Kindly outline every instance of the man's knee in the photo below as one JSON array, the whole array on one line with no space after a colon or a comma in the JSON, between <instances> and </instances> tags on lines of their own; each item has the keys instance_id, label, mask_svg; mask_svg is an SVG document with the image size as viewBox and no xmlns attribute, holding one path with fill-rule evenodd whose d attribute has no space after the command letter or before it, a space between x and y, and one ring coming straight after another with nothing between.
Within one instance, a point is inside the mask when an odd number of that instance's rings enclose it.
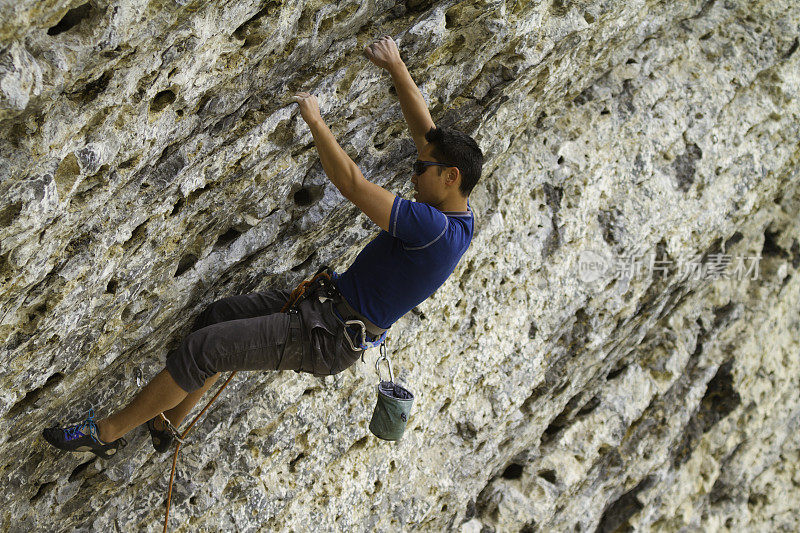
<instances>
[{"instance_id":1,"label":"man's knee","mask_svg":"<svg viewBox=\"0 0 800 533\"><path fill-rule=\"evenodd\" d=\"M195 330L184 337L179 347L172 351L167 357L167 367L185 391L193 392L205 385L209 386L221 375L213 366L216 345L208 342L209 334L208 330L202 331Z\"/></svg>"},{"instance_id":2,"label":"man's knee","mask_svg":"<svg viewBox=\"0 0 800 533\"><path fill-rule=\"evenodd\" d=\"M177 385L187 394L191 393L198 388L194 380L190 371L185 363L178 355L177 350L168 355L166 362L165 369L176 385Z\"/></svg>"}]
</instances>

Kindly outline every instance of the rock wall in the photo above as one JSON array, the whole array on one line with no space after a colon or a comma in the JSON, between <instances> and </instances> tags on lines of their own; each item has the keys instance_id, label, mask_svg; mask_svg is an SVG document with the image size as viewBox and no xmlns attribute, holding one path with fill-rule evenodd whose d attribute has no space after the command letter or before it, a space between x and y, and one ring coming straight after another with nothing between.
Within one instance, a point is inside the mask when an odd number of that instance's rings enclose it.
<instances>
[{"instance_id":1,"label":"rock wall","mask_svg":"<svg viewBox=\"0 0 800 533\"><path fill-rule=\"evenodd\" d=\"M408 197L411 161L416 157L390 78L361 55L364 45L385 34L393 36L438 125L451 125L474 136L487 157L482 179L471 198L477 221L473 243L446 285L392 327L390 345L396 373L418 396L406 435L397 443L380 442L366 430L374 401L374 354L344 373L324 378L290 372L239 373L181 450L171 513L171 531L429 531L800 530L800 276L799 212L800 6L792 1L709 0L688 2L589 0L441 2L321 2L153 0L149 2L0 1L0 365L0 500L3 531L161 531L171 455L155 455L144 427L131 432L127 449L109 461L56 452L38 437L44 425L78 419L91 406L102 417L127 401L155 374L204 306L224 296L272 287L291 288L326 263L343 271L378 228L341 196L323 174L310 134L289 97L303 89L319 97L323 116L342 146L372 181Z\"/></svg>"}]
</instances>

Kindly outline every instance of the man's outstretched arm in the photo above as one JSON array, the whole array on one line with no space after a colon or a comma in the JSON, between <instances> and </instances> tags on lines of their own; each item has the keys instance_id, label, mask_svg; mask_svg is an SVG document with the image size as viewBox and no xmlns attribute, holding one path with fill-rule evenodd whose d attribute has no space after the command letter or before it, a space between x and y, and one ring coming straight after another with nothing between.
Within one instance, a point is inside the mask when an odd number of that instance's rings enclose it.
<instances>
[{"instance_id":1,"label":"man's outstretched arm","mask_svg":"<svg viewBox=\"0 0 800 533\"><path fill-rule=\"evenodd\" d=\"M376 65L387 70L392 76L398 96L403 114L419 153L427 142L424 135L434 124L426 103L421 93L412 78L400 56L396 43L391 37L387 35L364 48L364 54Z\"/></svg>"},{"instance_id":2,"label":"man's outstretched arm","mask_svg":"<svg viewBox=\"0 0 800 533\"><path fill-rule=\"evenodd\" d=\"M330 130L322 119L316 98L306 92L298 92L294 98L299 105L302 117L310 128L325 173L345 198L351 201L383 230L388 231L390 215L395 195L376 184L368 182L358 167L340 146Z\"/></svg>"}]
</instances>

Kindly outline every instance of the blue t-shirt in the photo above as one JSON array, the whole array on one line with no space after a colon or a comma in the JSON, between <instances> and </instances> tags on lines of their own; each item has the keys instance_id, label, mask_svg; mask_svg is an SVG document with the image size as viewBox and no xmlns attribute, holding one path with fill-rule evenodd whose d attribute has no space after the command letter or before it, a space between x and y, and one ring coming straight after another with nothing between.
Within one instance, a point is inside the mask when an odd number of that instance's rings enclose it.
<instances>
[{"instance_id":1,"label":"blue t-shirt","mask_svg":"<svg viewBox=\"0 0 800 533\"><path fill-rule=\"evenodd\" d=\"M473 215L468 201L468 212L443 212L424 203L409 201L396 195L391 211L388 232L383 230L363 248L349 268L344 273L332 275L333 283L349 304L377 326L388 329L395 321L431 295L445 282L470 244L473 233Z\"/></svg>"}]
</instances>

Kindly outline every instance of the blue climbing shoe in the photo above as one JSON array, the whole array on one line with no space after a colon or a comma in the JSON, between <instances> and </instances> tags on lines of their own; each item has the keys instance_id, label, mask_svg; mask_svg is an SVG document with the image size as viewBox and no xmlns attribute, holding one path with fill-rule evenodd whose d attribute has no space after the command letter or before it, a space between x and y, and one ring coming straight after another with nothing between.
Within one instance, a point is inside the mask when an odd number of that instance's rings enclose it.
<instances>
[{"instance_id":1,"label":"blue climbing shoe","mask_svg":"<svg viewBox=\"0 0 800 533\"><path fill-rule=\"evenodd\" d=\"M122 437L110 443L106 443L100 440L98 429L95 423L93 408L87 419L80 423L64 428L59 427L58 425L44 429L42 433L44 438L48 443L61 450L82 452L89 451L102 458L107 459L114 455L118 450L127 445L127 441Z\"/></svg>"}]
</instances>

